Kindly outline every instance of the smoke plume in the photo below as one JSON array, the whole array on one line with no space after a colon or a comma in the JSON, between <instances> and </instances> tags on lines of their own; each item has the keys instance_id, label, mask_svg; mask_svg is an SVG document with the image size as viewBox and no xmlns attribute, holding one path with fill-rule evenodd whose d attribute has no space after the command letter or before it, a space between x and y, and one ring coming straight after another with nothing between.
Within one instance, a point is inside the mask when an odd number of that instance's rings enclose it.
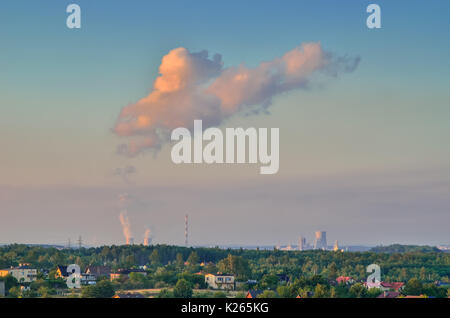
<instances>
[{"instance_id":1,"label":"smoke plume","mask_svg":"<svg viewBox=\"0 0 450 318\"><path fill-rule=\"evenodd\" d=\"M129 243L130 245L130 240L132 236L131 233L131 228L129 220L127 214L126 216L126 212L121 212L119 216L120 221L122 228L124 237L125 237L127 246Z\"/></svg>"},{"instance_id":2,"label":"smoke plume","mask_svg":"<svg viewBox=\"0 0 450 318\"><path fill-rule=\"evenodd\" d=\"M127 143L118 146L118 152L130 156L135 155L146 149L157 150L169 139L171 131L178 127L192 128L195 119L202 119L204 128L220 125L224 120L235 114L259 112L265 110L271 105L273 97L288 91L307 88L314 75L320 74L334 78L340 74L354 71L359 63L359 57L337 56L322 49L320 43L304 43L280 57L264 62L253 68L242 65L235 67L223 68L222 58L218 53L210 59L207 51L192 53L185 48L175 48L163 57L159 69L160 74L154 82L153 89L149 95L122 109L113 131L119 136L127 138Z\"/></svg>"},{"instance_id":3,"label":"smoke plume","mask_svg":"<svg viewBox=\"0 0 450 318\"><path fill-rule=\"evenodd\" d=\"M150 229L146 229L145 233L144 234L144 246L146 246L150 245L151 241L151 237L150 236L151 232Z\"/></svg>"}]
</instances>

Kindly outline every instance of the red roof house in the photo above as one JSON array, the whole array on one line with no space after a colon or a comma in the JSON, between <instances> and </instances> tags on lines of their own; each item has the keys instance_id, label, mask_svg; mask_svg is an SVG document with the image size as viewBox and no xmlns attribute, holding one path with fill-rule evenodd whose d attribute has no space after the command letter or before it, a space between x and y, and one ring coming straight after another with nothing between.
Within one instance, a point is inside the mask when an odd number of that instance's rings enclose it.
<instances>
[{"instance_id":1,"label":"red roof house","mask_svg":"<svg viewBox=\"0 0 450 318\"><path fill-rule=\"evenodd\" d=\"M336 282L339 284L342 283L346 284L350 284L354 283L354 279L352 277L346 276L340 276L336 278Z\"/></svg>"},{"instance_id":2,"label":"red roof house","mask_svg":"<svg viewBox=\"0 0 450 318\"><path fill-rule=\"evenodd\" d=\"M402 282L391 282L393 283L385 282L380 282L380 284L379 288L383 290L384 291L394 290L394 291L398 292L404 287L404 283Z\"/></svg>"}]
</instances>

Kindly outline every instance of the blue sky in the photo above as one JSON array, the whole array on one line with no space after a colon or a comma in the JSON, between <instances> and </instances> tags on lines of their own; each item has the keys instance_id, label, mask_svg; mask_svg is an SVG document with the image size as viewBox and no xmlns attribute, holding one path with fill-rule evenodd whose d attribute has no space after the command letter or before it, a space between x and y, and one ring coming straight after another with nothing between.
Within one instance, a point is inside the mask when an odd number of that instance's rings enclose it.
<instances>
[{"instance_id":1,"label":"blue sky","mask_svg":"<svg viewBox=\"0 0 450 318\"><path fill-rule=\"evenodd\" d=\"M376 226L397 228L410 212L417 216L417 224L428 224L422 231L387 232L379 242L449 243L449 234L433 230L443 224L449 224L449 203L440 186L430 195L430 184L439 184L448 189L450 182L450 151L448 147L450 105L449 19L450 3L439 1L376 1L382 8L382 30L370 30L365 26L367 1L119 1L81 1L3 1L0 7L0 120L3 163L0 170L4 204L9 211L1 211L12 223L20 221L18 215L30 215L31 220L38 220L40 213L28 212L38 202L26 207L13 200L23 201L31 193L52 187L94 188L100 191L116 187L104 203L102 196L86 198L86 210L94 206L110 211L113 222L101 233L94 235L95 227L72 230L74 239L81 231L86 237L97 236L102 243L120 242L121 236L116 211L109 206L119 191L146 193L139 187L178 186L202 187L206 184L234 187L237 182L247 182L257 194L259 185L270 192L270 181L282 185L313 180L325 186L328 181L346 179L354 190L359 188L353 183L363 178L370 194L366 205L360 202L347 211L346 205L337 204L335 195L327 196L313 208L296 211L294 207L302 201L285 203L281 194L273 197L274 204L286 210L286 218L298 223L298 230L249 233L250 237L237 233L233 241L221 232L214 237L199 230L196 243L295 242L297 236L323 227L330 231L339 223L341 228L331 235L349 243L377 243L377 235L365 239L362 231L348 232L371 218L366 213L370 202L375 202L397 217L392 221L385 215L375 222ZM112 131L116 118L123 107L147 95L150 91L163 56L176 47L186 47L192 52L204 50L222 55L225 67L243 64L251 67L280 56L304 42L320 42L324 48L339 55L360 56L362 61L356 71L325 82L307 91L293 92L274 98L270 116L235 117L226 123L232 126L280 127L281 141L280 173L268 180L258 175L256 167L174 167L169 158L169 150L166 146L156 158L150 155L129 159L115 154L115 148L121 141ZM169 235L171 210L168 196L164 215L153 209L147 216L138 207L130 216L132 222L152 224L161 242L176 243L183 240ZM253 206L245 200L230 203L229 209L236 211L251 210L247 223L263 214L267 219L261 229L273 223L269 216L274 212L255 200ZM68 228L30 231L28 241L63 241ZM82 29L68 30L65 9L69 3L78 3L82 10ZM129 185L113 175L114 168L134 165L138 171ZM224 212L212 209L213 201L198 209L198 219L219 219ZM20 240L3 222L0 226L0 242ZM396 205L388 197L413 186L422 189L412 200L411 193L398 196ZM72 200L42 206L55 214ZM381 177L384 191L371 187L372 176ZM434 210L425 212L426 201L433 204ZM293 188L287 195L302 197ZM348 228L340 223L343 218L349 220ZM335 205L336 211L322 212ZM183 210L183 205L171 208Z\"/></svg>"}]
</instances>

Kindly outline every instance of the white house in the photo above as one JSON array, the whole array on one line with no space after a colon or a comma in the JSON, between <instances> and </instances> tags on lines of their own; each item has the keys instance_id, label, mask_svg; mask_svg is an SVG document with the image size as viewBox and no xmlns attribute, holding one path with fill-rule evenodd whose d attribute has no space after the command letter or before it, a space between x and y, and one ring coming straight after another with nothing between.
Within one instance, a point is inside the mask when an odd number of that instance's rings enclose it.
<instances>
[{"instance_id":1,"label":"white house","mask_svg":"<svg viewBox=\"0 0 450 318\"><path fill-rule=\"evenodd\" d=\"M96 276L94 274L86 273L82 273L81 276L81 284L84 285L95 285L96 283Z\"/></svg>"},{"instance_id":2,"label":"white house","mask_svg":"<svg viewBox=\"0 0 450 318\"><path fill-rule=\"evenodd\" d=\"M205 281L209 287L213 289L234 290L235 286L235 279L233 275L221 274L216 275L212 274L209 274L205 275Z\"/></svg>"},{"instance_id":3,"label":"white house","mask_svg":"<svg viewBox=\"0 0 450 318\"><path fill-rule=\"evenodd\" d=\"M19 283L30 283L36 280L37 278L37 269L34 269L27 265L22 265L22 264L18 267L2 270L0 272L0 277L3 276L10 275L16 278Z\"/></svg>"}]
</instances>

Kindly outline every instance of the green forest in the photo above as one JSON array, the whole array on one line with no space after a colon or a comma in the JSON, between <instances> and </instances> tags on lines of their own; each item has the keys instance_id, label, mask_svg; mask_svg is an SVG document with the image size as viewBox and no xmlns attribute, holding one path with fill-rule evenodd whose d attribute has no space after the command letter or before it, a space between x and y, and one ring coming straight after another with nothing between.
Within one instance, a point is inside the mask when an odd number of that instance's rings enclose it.
<instances>
[{"instance_id":1,"label":"green forest","mask_svg":"<svg viewBox=\"0 0 450 318\"><path fill-rule=\"evenodd\" d=\"M109 277L98 281L95 286L83 286L80 293L70 292L73 297L112 297L117 291L128 290L160 289L155 297L245 297L248 290L259 290L259 297L344 297L377 297L382 292L377 289L368 289L363 285L369 275L365 270L369 264L378 264L381 269L381 282L405 282L403 295L425 295L429 297L450 297L448 289L450 270L450 253L444 253L432 247L425 247L394 245L386 247L377 247L367 252L340 252L315 250L297 251L233 249L184 247L164 245L154 245L150 246L136 245L107 246L75 249L22 245L15 244L0 247L0 270L26 264L38 270L38 277L24 291L19 282L9 275L1 278L5 283L7 293L6 297L52 297L65 288L65 282L60 278L55 278L55 271L58 265L78 264L83 272L90 265L109 266L113 272L122 269L145 268L146 277L135 273L111 281ZM238 283L233 294L226 291L211 291L205 283L204 275L209 273L213 274L222 273L233 275ZM340 276L349 276L355 281L351 284L336 284L336 278Z\"/></svg>"}]
</instances>

